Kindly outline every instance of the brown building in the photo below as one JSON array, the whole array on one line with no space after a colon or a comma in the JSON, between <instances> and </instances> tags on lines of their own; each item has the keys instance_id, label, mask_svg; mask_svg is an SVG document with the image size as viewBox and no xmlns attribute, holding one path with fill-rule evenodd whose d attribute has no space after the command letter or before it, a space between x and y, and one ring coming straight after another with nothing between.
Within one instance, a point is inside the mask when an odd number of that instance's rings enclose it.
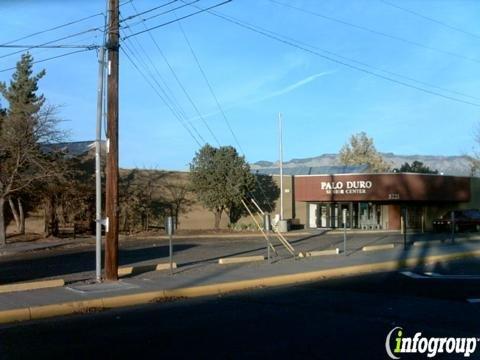
<instances>
[{"instance_id":1,"label":"brown building","mask_svg":"<svg viewBox=\"0 0 480 360\"><path fill-rule=\"evenodd\" d=\"M284 175L284 210L285 218L292 218L292 223L309 228L342 228L345 220L347 228L358 229L370 229L399 230L401 225L401 214L405 211L408 228L431 230L432 220L453 209L470 208L480 208L480 179L475 178L425 174L402 173L369 174L362 173L358 174L308 175ZM279 183L279 176L274 175L275 180Z\"/></svg>"}]
</instances>

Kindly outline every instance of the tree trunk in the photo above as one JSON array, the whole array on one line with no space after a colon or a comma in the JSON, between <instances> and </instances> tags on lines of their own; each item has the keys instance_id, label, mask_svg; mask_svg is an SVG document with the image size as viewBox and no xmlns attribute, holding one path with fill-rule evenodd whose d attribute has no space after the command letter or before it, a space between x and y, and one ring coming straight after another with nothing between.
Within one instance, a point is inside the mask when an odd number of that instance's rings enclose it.
<instances>
[{"instance_id":1,"label":"tree trunk","mask_svg":"<svg viewBox=\"0 0 480 360\"><path fill-rule=\"evenodd\" d=\"M45 199L44 200L44 237L50 237L52 234L52 232L50 220L51 220L50 213L50 202L48 198L47 198Z\"/></svg>"},{"instance_id":2,"label":"tree trunk","mask_svg":"<svg viewBox=\"0 0 480 360\"><path fill-rule=\"evenodd\" d=\"M56 212L56 204L55 197L51 195L50 199L50 203L49 208L50 212L49 217L50 215L50 222L51 232L53 236L58 237L59 233L59 227L58 220Z\"/></svg>"},{"instance_id":3,"label":"tree trunk","mask_svg":"<svg viewBox=\"0 0 480 360\"><path fill-rule=\"evenodd\" d=\"M21 227L19 214L11 197L9 197L8 200L12 214L13 215L16 226L17 232L20 233L20 229Z\"/></svg>"},{"instance_id":4,"label":"tree trunk","mask_svg":"<svg viewBox=\"0 0 480 360\"><path fill-rule=\"evenodd\" d=\"M175 230L177 230L179 225L179 206L176 206L174 212L174 223L175 221L174 227L175 225Z\"/></svg>"},{"instance_id":5,"label":"tree trunk","mask_svg":"<svg viewBox=\"0 0 480 360\"><path fill-rule=\"evenodd\" d=\"M220 224L222 213L224 211L220 210L216 210L214 214L215 215L214 226L215 230L218 230L220 228Z\"/></svg>"},{"instance_id":6,"label":"tree trunk","mask_svg":"<svg viewBox=\"0 0 480 360\"><path fill-rule=\"evenodd\" d=\"M44 230L44 237L48 237L49 235L48 219L47 210L47 205L45 200L44 202L43 210Z\"/></svg>"},{"instance_id":7,"label":"tree trunk","mask_svg":"<svg viewBox=\"0 0 480 360\"><path fill-rule=\"evenodd\" d=\"M18 205L19 214L20 222L20 226L19 233L23 235L24 233L25 235L25 215L22 201L20 197L17 199Z\"/></svg>"},{"instance_id":8,"label":"tree trunk","mask_svg":"<svg viewBox=\"0 0 480 360\"><path fill-rule=\"evenodd\" d=\"M45 200L44 205L45 237L54 236L58 236L58 222L56 218L55 209L55 199L51 196Z\"/></svg>"},{"instance_id":9,"label":"tree trunk","mask_svg":"<svg viewBox=\"0 0 480 360\"><path fill-rule=\"evenodd\" d=\"M6 227L5 223L4 210L5 198L1 197L0 200L0 246L2 246L2 247L6 245Z\"/></svg>"}]
</instances>

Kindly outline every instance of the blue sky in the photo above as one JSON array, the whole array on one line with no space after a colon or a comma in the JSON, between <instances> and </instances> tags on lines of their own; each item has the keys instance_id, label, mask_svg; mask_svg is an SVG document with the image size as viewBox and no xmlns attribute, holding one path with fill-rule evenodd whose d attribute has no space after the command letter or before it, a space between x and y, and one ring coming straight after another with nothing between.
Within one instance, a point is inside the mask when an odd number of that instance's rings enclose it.
<instances>
[{"instance_id":1,"label":"blue sky","mask_svg":"<svg viewBox=\"0 0 480 360\"><path fill-rule=\"evenodd\" d=\"M249 162L277 159L277 113L282 112L284 120L284 159L309 157L338 151L352 133L363 131L373 137L378 150L403 154L428 154L451 155L471 153L474 146L474 132L480 119L480 107L453 101L379 78L263 36L206 13L201 13L180 22ZM387 77L462 100L480 104L480 24L478 20L480 2L463 0L387 0L393 3L440 21L462 31L455 30L396 8L381 0L323 1L278 1L355 25L350 26L279 5L267 0L235 0L215 10L314 47L316 52L364 68L353 60L369 65L368 69ZM166 169L186 169L199 146L122 53L120 81L120 162L123 167L152 167ZM91 51L36 64L36 70L46 68L47 74L40 84L40 89L52 104L61 105L60 115L65 121L62 126L71 131L71 141L94 139L95 130L97 64L96 51ZM196 106L221 144L237 146L193 58L177 22L151 31L152 35ZM31 33L104 11L106 1L0 0L2 19L1 44ZM124 41L124 50L137 49L139 58L133 59L142 70L148 64L153 77L157 74L144 54L149 56L183 110L188 120L208 143L217 144L176 81L147 32ZM18 44L38 44L101 26L104 18L97 16L86 21L24 40ZM134 0L122 6L122 16L127 17L140 12L165 3L170 0ZM149 27L161 24L197 10L190 5L144 22ZM100 44L102 37L99 30L58 42L64 44ZM19 55L1 57L16 50L0 48L0 71L14 66ZM72 50L31 49L36 60L61 54ZM427 84L462 93L456 94L396 77L392 72ZM135 32L145 29L137 17L130 20L130 31ZM222 1L200 0L194 4L205 8ZM182 1L142 16L151 16L180 5ZM13 71L0 72L0 81L8 81ZM384 33L391 37L382 36L357 27ZM131 34L126 27L123 34Z\"/></svg>"}]
</instances>

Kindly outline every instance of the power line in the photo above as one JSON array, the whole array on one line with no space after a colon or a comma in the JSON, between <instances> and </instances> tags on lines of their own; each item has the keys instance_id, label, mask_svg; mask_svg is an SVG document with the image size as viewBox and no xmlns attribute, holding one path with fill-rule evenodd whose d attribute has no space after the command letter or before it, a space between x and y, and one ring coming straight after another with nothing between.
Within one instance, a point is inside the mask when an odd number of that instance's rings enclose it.
<instances>
[{"instance_id":1,"label":"power line","mask_svg":"<svg viewBox=\"0 0 480 360\"><path fill-rule=\"evenodd\" d=\"M204 78L208 85L212 94L214 97L218 107L220 108L223 114L225 120L236 142L244 156L245 156L245 153L235 134L232 129L228 120L215 94L207 77L200 64L200 63L193 50L188 39L185 34L180 22L178 22L179 25L190 48L199 68L203 74ZM175 72L161 50L157 42L156 41L149 32L149 34L151 37L156 46L159 51L177 80L178 82L179 80L177 76L176 76ZM267 199L266 194L262 186L257 177L255 177L255 180L259 186L259 188L263 196L267 201L266 202L267 205L270 209L270 211L273 211ZM137 10L133 3L131 5L136 12L137 12ZM258 201L253 193L250 193L250 195ZM204 122L205 122L205 121L202 116L197 110L198 113ZM147 53L144 51L145 55L151 60ZM156 70L156 66L155 66L152 61L152 65ZM196 130L192 123L189 124ZM205 124L210 131L211 131L207 124L205 123ZM154 76L151 77L153 78L155 82L155 80ZM180 84L184 90L183 85ZM162 77L158 74L160 78ZM214 136L212 132L211 134ZM153 86L152 84L149 85ZM159 85L158 82L157 85Z\"/></svg>"},{"instance_id":2,"label":"power line","mask_svg":"<svg viewBox=\"0 0 480 360\"><path fill-rule=\"evenodd\" d=\"M332 55L345 60L361 65L368 68L383 72L384 73L422 85L439 90L464 97L476 100L480 100L480 97L470 95L459 91L453 90L436 85L416 79L411 77L387 70L376 67L368 64L364 62L352 59L338 54L300 41L274 32L260 27L246 22L244 23L262 30L284 38L292 41L306 46Z\"/></svg>"},{"instance_id":3,"label":"power line","mask_svg":"<svg viewBox=\"0 0 480 360\"><path fill-rule=\"evenodd\" d=\"M178 1L179 0L172 0L166 3L149 9L140 13L138 13L135 15L129 16L125 18L124 18L119 22L124 22L136 17L143 15L148 13L159 9L169 5Z\"/></svg>"},{"instance_id":4,"label":"power line","mask_svg":"<svg viewBox=\"0 0 480 360\"><path fill-rule=\"evenodd\" d=\"M152 41L167 65L170 71L174 77L177 83L200 118L210 134L220 147L220 143L218 139L199 110L197 106L183 84L177 75L175 71L153 36L151 32L151 29L147 28L144 23L146 30L142 32L147 32ZM137 11L133 3L131 4L135 11ZM132 36L128 36L123 39L127 39ZM232 1L230 0L227 2Z\"/></svg>"},{"instance_id":5,"label":"power line","mask_svg":"<svg viewBox=\"0 0 480 360\"><path fill-rule=\"evenodd\" d=\"M94 14L81 18L72 21L59 25L32 33L13 40L4 43L0 45L8 45L23 40L56 30L76 24L96 17L99 16L105 16L104 12L100 12L95 14ZM120 7L129 3L134 0L128 0L120 4Z\"/></svg>"},{"instance_id":6,"label":"power line","mask_svg":"<svg viewBox=\"0 0 480 360\"><path fill-rule=\"evenodd\" d=\"M79 50L78 50L70 52L55 56L43 59L37 60L38 61L33 61L32 64L35 64L44 62L63 57L75 54L90 51L94 49L81 49ZM8 68L0 70L0 73L3 72L14 70L17 68L15 67L12 67Z\"/></svg>"},{"instance_id":7,"label":"power line","mask_svg":"<svg viewBox=\"0 0 480 360\"><path fill-rule=\"evenodd\" d=\"M0 48L15 48L30 49L34 48L45 49L62 49L77 48L81 48L92 49L97 48L100 46L93 44L89 44L91 45L47 45L43 46L39 45L0 45Z\"/></svg>"},{"instance_id":8,"label":"power line","mask_svg":"<svg viewBox=\"0 0 480 360\"><path fill-rule=\"evenodd\" d=\"M6 54L0 56L2 58L15 55L27 50L38 48L48 48L47 45L93 31L102 30L100 27L94 28L67 36L50 41L37 45L20 45L14 46L13 43L23 40L46 33L66 27L100 16L105 16L104 12L101 12L85 17L40 31L18 38L2 44L0 44L0 48L22 48L23 50L13 52ZM127 17L125 20L131 19L166 6L178 1L179 0L172 0L169 2L147 10L139 14ZM187 6L188 4L179 7L151 17L152 18L175 10ZM53 48L68 48L68 45L63 46L59 45L58 47L50 47ZM120 6L133 2L130 0L121 4ZM93 46L85 45L84 48L90 48ZM106 27L104 31L108 31L108 27ZM198 0L193 2L200 1ZM164 24L163 26L168 24Z\"/></svg>"},{"instance_id":9,"label":"power line","mask_svg":"<svg viewBox=\"0 0 480 360\"><path fill-rule=\"evenodd\" d=\"M132 50L127 44L123 44L126 50L122 50L135 68L142 76L152 88L156 94L168 108L174 116L180 123L189 133L199 146L201 146L197 138L186 125L185 122L177 109L169 103L167 95L166 96L165 91L155 78L146 64L143 60L138 54L137 50ZM143 66L146 71L145 71L141 70L139 65L135 63L132 57L137 59ZM190 124L202 141L205 142L201 136L195 128ZM158 88L163 92L164 96L159 93ZM125 52L127 51L133 56L131 57ZM146 72L150 73L150 77L147 76ZM137 52L137 54L134 53Z\"/></svg>"},{"instance_id":10,"label":"power line","mask_svg":"<svg viewBox=\"0 0 480 360\"><path fill-rule=\"evenodd\" d=\"M215 101L218 108L221 113L228 128L231 134L244 157L245 157L245 152L231 126L230 122L227 117L223 108L220 103L206 74L202 67L198 58L195 53L187 36L180 21L178 23L179 27L195 61L209 89L211 94ZM272 206L271 206L265 191L262 185L257 176L254 176L255 181L265 201L265 203L268 207L270 212L273 212ZM249 195L254 198L257 203L260 203L253 192L249 192Z\"/></svg>"},{"instance_id":11,"label":"power line","mask_svg":"<svg viewBox=\"0 0 480 360\"><path fill-rule=\"evenodd\" d=\"M0 44L0 46L4 47L6 45L12 44L16 42L30 38L39 35L56 30L69 26L79 23L98 16L103 15L105 15L101 12L86 17L63 24L54 27L39 31L33 33L13 40L7 42L2 44Z\"/></svg>"},{"instance_id":12,"label":"power line","mask_svg":"<svg viewBox=\"0 0 480 360\"><path fill-rule=\"evenodd\" d=\"M446 95L392 78L345 62L320 53L311 49L316 47L308 44L302 45L302 43L298 41L284 36L275 32L263 29L255 25L249 24L243 21L212 11L208 11L210 14L241 27L259 34L276 41L304 51L314 55L357 71L365 73L378 78L426 93L444 98L453 101L466 104L480 108L480 104ZM337 57L345 59L352 62L357 62L332 52L319 49L320 51L327 52ZM386 72L383 69L379 71Z\"/></svg>"},{"instance_id":13,"label":"power line","mask_svg":"<svg viewBox=\"0 0 480 360\"><path fill-rule=\"evenodd\" d=\"M163 87L157 80L154 73L153 74L149 67L139 54L139 52L133 44L131 44L133 48L137 54L137 57L133 50L129 48L125 41L124 44L133 56L137 58L143 65L145 69L149 72L151 78L164 95L166 99L162 99L179 121L182 121L181 118L189 125L201 140L205 143L204 139L193 124L188 120L186 115L182 108L176 99L173 93L169 88L167 84L161 75L157 67L143 47L140 42L136 41L138 46L153 68L156 74L163 84L167 91ZM167 105L169 101L172 105ZM167 92L170 92L170 96ZM131 42L132 40L127 40Z\"/></svg>"},{"instance_id":14,"label":"power line","mask_svg":"<svg viewBox=\"0 0 480 360\"><path fill-rule=\"evenodd\" d=\"M173 23L190 17L196 15L200 13L207 12L215 8L219 7L232 1L233 0L227 0L222 2L200 10L196 12L188 14L184 16L152 27L132 34L121 39L123 40L127 39L133 36L136 36L143 33L148 32L150 31Z\"/></svg>"},{"instance_id":15,"label":"power line","mask_svg":"<svg viewBox=\"0 0 480 360\"><path fill-rule=\"evenodd\" d=\"M210 90L210 91L223 115L226 122L234 138L242 153L245 155L245 153L238 139L232 129L224 111L223 110L207 77L205 72L202 67L182 27L180 21L178 23L186 41L199 68ZM174 70L161 50L158 44L149 31L149 35L160 53L169 67L177 81L184 91L186 90L179 80ZM188 94L187 92L186 95L192 103L197 112L199 116L204 122L207 127L213 136L215 136L202 116ZM260 190L263 195L265 199L267 199L265 192L259 180L255 176L255 180L259 186ZM137 13L138 12L136 8L133 3L131 5ZM266 204L270 207L270 211L272 211L270 204L266 201ZM250 195L255 198L255 196L252 192Z\"/></svg>"},{"instance_id":16,"label":"power line","mask_svg":"<svg viewBox=\"0 0 480 360\"><path fill-rule=\"evenodd\" d=\"M125 54L127 58L134 67L141 75L142 77L149 85L170 110L172 113L187 131L194 140L198 145L199 147L203 146L201 144L191 131L177 116L174 111L169 104L165 101L163 97L158 91L141 69L138 66L126 51L123 47L120 47L121 51Z\"/></svg>"},{"instance_id":17,"label":"power line","mask_svg":"<svg viewBox=\"0 0 480 360\"><path fill-rule=\"evenodd\" d=\"M154 73L153 74L149 67L139 54L139 52L132 43L133 48L138 55L135 55L134 51L128 48L128 46L125 41L124 44L134 57L135 57L142 63L144 67L149 73L151 78L164 95L164 99L156 90L157 95L161 97L163 101L180 123L191 133L187 126L183 123L187 123L193 130L201 140L201 141L205 143L204 139L193 124L188 120L186 115L182 108L176 99L174 95L161 75L157 67L140 42L135 38L133 38L144 55L153 67L156 74L164 85L165 89L162 86L157 80ZM200 142L193 136L198 145ZM132 6L136 11L136 9L132 2ZM155 85L149 81L151 85ZM131 29L128 30L132 33ZM130 38L129 42L132 42ZM170 95L166 92L170 92ZM168 105L170 101L171 105Z\"/></svg>"},{"instance_id":18,"label":"power line","mask_svg":"<svg viewBox=\"0 0 480 360\"><path fill-rule=\"evenodd\" d=\"M164 86L160 85L156 79L155 75L150 70L149 66L143 61L144 67L148 69L151 76L154 81L163 93L164 93L166 100L170 102L173 109L178 113L178 117L183 119L193 130L195 132L202 142L207 143L203 137L193 124L187 117L185 112L180 104L177 100L173 91L169 87L167 83L164 79L157 67L142 45L137 39L138 38L133 38L144 55L150 63L154 70L156 74ZM136 8L132 2L132 6L135 12ZM141 61L143 60L140 57L137 58ZM132 41L132 38L126 41ZM131 33L132 31L130 28L129 30Z\"/></svg>"},{"instance_id":19,"label":"power line","mask_svg":"<svg viewBox=\"0 0 480 360\"><path fill-rule=\"evenodd\" d=\"M245 154L244 150L240 144L238 139L232 128L230 123L225 113L223 108L220 103L206 74L200 63L200 62L194 51L188 38L180 22L178 22L179 27L187 44L200 72L201 72L203 78L208 87L210 92L216 103L217 107L221 113L224 120L231 134L242 153Z\"/></svg>"},{"instance_id":20,"label":"power line","mask_svg":"<svg viewBox=\"0 0 480 360\"><path fill-rule=\"evenodd\" d=\"M99 39L98 35L88 35L84 37L80 37L77 39L69 41L68 45L60 45L59 49L73 49L76 47L72 46L80 43L79 48L93 49L97 50L101 45L98 44ZM36 57L44 53L49 53L50 47L48 46L42 46L35 50L35 55ZM52 47L55 46L57 45L52 45Z\"/></svg>"},{"instance_id":21,"label":"power line","mask_svg":"<svg viewBox=\"0 0 480 360\"><path fill-rule=\"evenodd\" d=\"M59 38L37 45L32 46L27 48L23 50L20 50L6 54L0 56L0 59L24 52L24 50L29 50L42 47L51 44L68 39L87 33L96 31L100 31L103 30L99 27L95 27L97 28L93 28L76 33Z\"/></svg>"},{"instance_id":22,"label":"power line","mask_svg":"<svg viewBox=\"0 0 480 360\"><path fill-rule=\"evenodd\" d=\"M134 49L135 50L129 49L133 56L134 50L137 53L136 58L142 63L144 67L149 72L150 77L157 86L162 92L164 94L165 100L162 100L166 103L170 103L169 107L176 117L181 121L183 121L189 125L193 130L200 140L204 143L207 143L203 137L191 121L189 121L183 109L179 103L176 99L173 93L166 82L161 75L158 69L154 63L151 58L139 42L138 44L144 55L150 63L153 68L155 73L152 72L147 64L141 57L135 47L131 44ZM156 75L164 85L162 86L156 78Z\"/></svg>"},{"instance_id":23,"label":"power line","mask_svg":"<svg viewBox=\"0 0 480 360\"><path fill-rule=\"evenodd\" d=\"M385 4L395 8L411 14L429 21L445 27L451 30L452 30L480 39L480 35L479 35L451 25L447 23L440 20L438 20L432 17L427 16L409 9L395 4L389 1L385 0L378 0Z\"/></svg>"},{"instance_id":24,"label":"power line","mask_svg":"<svg viewBox=\"0 0 480 360\"><path fill-rule=\"evenodd\" d=\"M411 45L444 54L461 59L478 63L480 63L479 59L472 58L453 52L433 47L414 41L369 28L364 26L355 24L329 16L316 12L299 7L274 0L268 0L269 2L305 13L311 15L351 27L374 34L388 38L405 43Z\"/></svg>"},{"instance_id":25,"label":"power line","mask_svg":"<svg viewBox=\"0 0 480 360\"><path fill-rule=\"evenodd\" d=\"M128 24L130 25L124 26L130 28L142 23L146 22L145 21L153 19L162 15L164 15L168 13L174 12L189 5L191 5L200 1L201 0L194 0L194 1L187 3L181 5L173 8L145 18L143 18L139 21L132 23ZM136 15L132 17L137 17ZM174 0L177 1L179 0Z\"/></svg>"}]
</instances>

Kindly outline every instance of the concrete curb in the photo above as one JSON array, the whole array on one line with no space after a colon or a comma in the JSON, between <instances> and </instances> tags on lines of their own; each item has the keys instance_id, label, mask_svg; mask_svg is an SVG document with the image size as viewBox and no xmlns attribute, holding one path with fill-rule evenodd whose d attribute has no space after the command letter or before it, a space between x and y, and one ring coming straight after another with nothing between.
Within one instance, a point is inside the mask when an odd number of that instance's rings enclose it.
<instances>
[{"instance_id":1,"label":"concrete curb","mask_svg":"<svg viewBox=\"0 0 480 360\"><path fill-rule=\"evenodd\" d=\"M388 230L374 229L370 230L366 229L346 229L347 234L396 234L400 233L400 230ZM345 230L341 229L331 229L333 230L329 230L325 233L334 234L343 234Z\"/></svg>"},{"instance_id":2,"label":"concrete curb","mask_svg":"<svg viewBox=\"0 0 480 360\"><path fill-rule=\"evenodd\" d=\"M150 303L168 300L173 298L209 296L262 287L268 287L283 286L298 283L304 283L323 279L374 272L397 270L407 266L411 266L438 261L445 261L480 256L480 250L429 256L422 258L417 257L408 259L393 260L384 262L358 265L310 272L275 276L214 284L183 288L162 290L81 301L70 302L0 311L0 323L6 323L52 317L77 313L85 313L95 310L102 310Z\"/></svg>"},{"instance_id":3,"label":"concrete curb","mask_svg":"<svg viewBox=\"0 0 480 360\"><path fill-rule=\"evenodd\" d=\"M323 256L330 255L336 255L340 253L339 247L334 249L322 250L318 251L314 251L306 252L305 255L307 257Z\"/></svg>"},{"instance_id":4,"label":"concrete curb","mask_svg":"<svg viewBox=\"0 0 480 360\"><path fill-rule=\"evenodd\" d=\"M374 245L368 246L364 246L362 249L362 251L370 251L385 250L392 249L396 246L393 243L391 244Z\"/></svg>"},{"instance_id":5,"label":"concrete curb","mask_svg":"<svg viewBox=\"0 0 480 360\"><path fill-rule=\"evenodd\" d=\"M428 246L437 245L447 244L451 244L451 242L438 240L430 240L426 241L417 241L413 242L413 246Z\"/></svg>"},{"instance_id":6,"label":"concrete curb","mask_svg":"<svg viewBox=\"0 0 480 360\"><path fill-rule=\"evenodd\" d=\"M20 309L16 309L1 311L0 314L0 323L7 323L21 321L26 321L31 320L30 312L30 308L18 308Z\"/></svg>"},{"instance_id":7,"label":"concrete curb","mask_svg":"<svg viewBox=\"0 0 480 360\"><path fill-rule=\"evenodd\" d=\"M264 261L265 257L261 255L257 255L259 256L247 256L239 257L241 256L225 258L220 258L218 261L219 264L224 264L222 265L229 264L243 263L247 262Z\"/></svg>"},{"instance_id":8,"label":"concrete curb","mask_svg":"<svg viewBox=\"0 0 480 360\"><path fill-rule=\"evenodd\" d=\"M3 285L0 286L0 293L15 292L47 288L58 287L62 287L65 283L63 279L56 279L52 280L46 280L30 282L19 283L15 283Z\"/></svg>"},{"instance_id":9,"label":"concrete curb","mask_svg":"<svg viewBox=\"0 0 480 360\"><path fill-rule=\"evenodd\" d=\"M158 263L155 269L157 271L167 270L170 270L170 263ZM172 262L172 269L176 269L177 268L177 264L176 262Z\"/></svg>"},{"instance_id":10,"label":"concrete curb","mask_svg":"<svg viewBox=\"0 0 480 360\"><path fill-rule=\"evenodd\" d=\"M47 318L54 316L59 316L72 314L77 313L83 313L91 311L93 309L103 309L104 307L102 299L93 299L91 300L78 301L56 304L52 304L40 306L29 307L30 315L31 320Z\"/></svg>"},{"instance_id":11,"label":"concrete curb","mask_svg":"<svg viewBox=\"0 0 480 360\"><path fill-rule=\"evenodd\" d=\"M147 272L154 271L158 271L170 269L170 264L168 263L158 263L160 264L144 265L134 266L122 267L118 269L118 276L120 277ZM177 265L174 261L172 264L172 268L175 269L177 268Z\"/></svg>"},{"instance_id":12,"label":"concrete curb","mask_svg":"<svg viewBox=\"0 0 480 360\"><path fill-rule=\"evenodd\" d=\"M174 239L214 239L245 238L263 238L262 233L258 232L253 232L251 233L227 234L214 234L184 235L174 235ZM283 236L290 237L301 237L313 235L319 235L313 233L307 232L294 232L282 233ZM150 239L154 240L156 239L167 240L169 239L168 235L151 235L149 236L136 236L144 239ZM121 240L130 241L134 241L136 240L128 237L125 237Z\"/></svg>"}]
</instances>

